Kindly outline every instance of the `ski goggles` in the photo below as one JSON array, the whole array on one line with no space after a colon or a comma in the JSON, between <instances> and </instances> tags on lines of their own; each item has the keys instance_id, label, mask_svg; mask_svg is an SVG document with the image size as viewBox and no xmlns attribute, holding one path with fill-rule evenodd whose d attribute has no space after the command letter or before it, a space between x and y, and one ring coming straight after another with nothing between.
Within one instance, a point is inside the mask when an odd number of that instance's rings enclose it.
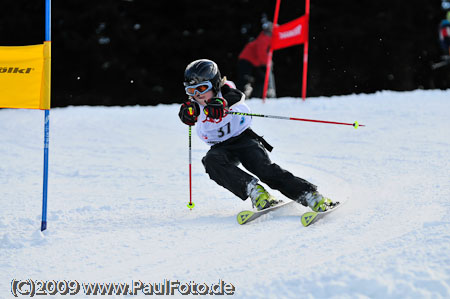
<instances>
[{"instance_id":1,"label":"ski goggles","mask_svg":"<svg viewBox=\"0 0 450 299\"><path fill-rule=\"evenodd\" d=\"M195 85L186 86L185 88L186 94L190 96L194 96L196 93L203 94L211 90L212 88L213 87L211 82L210 81L206 81Z\"/></svg>"}]
</instances>

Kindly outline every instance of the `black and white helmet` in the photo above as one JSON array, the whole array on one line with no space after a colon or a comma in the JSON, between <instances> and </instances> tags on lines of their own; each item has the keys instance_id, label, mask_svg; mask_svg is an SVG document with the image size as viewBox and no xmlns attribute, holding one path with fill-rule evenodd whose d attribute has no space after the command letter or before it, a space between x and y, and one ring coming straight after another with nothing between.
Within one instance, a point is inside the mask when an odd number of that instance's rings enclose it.
<instances>
[{"instance_id":1,"label":"black and white helmet","mask_svg":"<svg viewBox=\"0 0 450 299\"><path fill-rule=\"evenodd\" d=\"M214 61L206 59L202 59L191 62L187 67L184 74L184 86L188 86L198 84L207 81L211 82L213 89L216 93L220 91L220 87L223 85L222 82L223 81L218 67Z\"/></svg>"}]
</instances>

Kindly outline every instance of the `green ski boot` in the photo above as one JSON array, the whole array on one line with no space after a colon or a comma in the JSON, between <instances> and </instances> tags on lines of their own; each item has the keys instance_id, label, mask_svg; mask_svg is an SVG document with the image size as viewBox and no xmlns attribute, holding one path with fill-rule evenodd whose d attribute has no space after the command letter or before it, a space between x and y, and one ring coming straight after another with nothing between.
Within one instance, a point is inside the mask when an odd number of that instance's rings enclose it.
<instances>
[{"instance_id":1,"label":"green ski boot","mask_svg":"<svg viewBox=\"0 0 450 299\"><path fill-rule=\"evenodd\" d=\"M304 199L309 207L314 211L317 212L323 212L327 211L330 207L334 207L335 203L332 202L331 199L327 198L323 196L319 193L317 192L313 192L315 193L308 193L305 197Z\"/></svg>"},{"instance_id":2,"label":"green ski boot","mask_svg":"<svg viewBox=\"0 0 450 299\"><path fill-rule=\"evenodd\" d=\"M261 185L257 184L251 189L249 197L250 196L253 206L257 208L258 211L261 210L268 208L278 203L278 201L269 194Z\"/></svg>"}]
</instances>

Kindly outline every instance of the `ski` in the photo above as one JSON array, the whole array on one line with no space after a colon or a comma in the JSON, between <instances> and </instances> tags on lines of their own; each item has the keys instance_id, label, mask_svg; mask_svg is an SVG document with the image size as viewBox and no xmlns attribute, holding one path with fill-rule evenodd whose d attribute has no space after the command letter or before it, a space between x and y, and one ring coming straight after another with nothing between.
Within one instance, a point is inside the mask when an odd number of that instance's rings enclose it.
<instances>
[{"instance_id":1,"label":"ski","mask_svg":"<svg viewBox=\"0 0 450 299\"><path fill-rule=\"evenodd\" d=\"M341 204L343 203L336 202L336 203L333 207L328 210L324 212L316 212L312 211L306 212L302 214L301 219L302 224L306 227L316 222L324 217L328 214L336 210L343 205Z\"/></svg>"},{"instance_id":2,"label":"ski","mask_svg":"<svg viewBox=\"0 0 450 299\"><path fill-rule=\"evenodd\" d=\"M272 207L263 210L257 211L245 210L238 213L237 218L237 222L241 225L248 223L268 213L276 210L290 204L296 201L289 201L287 202L282 202ZM337 202L325 212L316 212L312 211L306 212L301 215L301 221L302 225L306 227L316 222L324 217L328 214L336 210L343 205L343 203Z\"/></svg>"},{"instance_id":3,"label":"ski","mask_svg":"<svg viewBox=\"0 0 450 299\"><path fill-rule=\"evenodd\" d=\"M276 205L266 209L258 211L254 211L246 210L240 212L237 216L237 222L242 225L250 222L268 213L295 202L296 201L290 201L286 202L282 202Z\"/></svg>"}]
</instances>

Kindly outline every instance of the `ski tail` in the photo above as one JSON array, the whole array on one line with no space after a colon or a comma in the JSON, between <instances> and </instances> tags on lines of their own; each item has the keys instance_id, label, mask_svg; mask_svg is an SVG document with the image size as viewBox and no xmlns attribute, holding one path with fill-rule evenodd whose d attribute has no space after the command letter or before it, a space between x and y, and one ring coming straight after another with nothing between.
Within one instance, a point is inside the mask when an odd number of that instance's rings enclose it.
<instances>
[{"instance_id":1,"label":"ski tail","mask_svg":"<svg viewBox=\"0 0 450 299\"><path fill-rule=\"evenodd\" d=\"M315 222L316 218L319 214L318 212L313 212L313 211L311 212L307 212L302 215L301 220L302 225L306 227Z\"/></svg>"},{"instance_id":2,"label":"ski tail","mask_svg":"<svg viewBox=\"0 0 450 299\"><path fill-rule=\"evenodd\" d=\"M237 216L237 222L242 225L252 221L270 212L274 211L278 209L294 202L295 201L282 202L284 201L277 201L279 202L275 205L265 209L257 211L248 211L250 210L241 211Z\"/></svg>"},{"instance_id":3,"label":"ski tail","mask_svg":"<svg viewBox=\"0 0 450 299\"><path fill-rule=\"evenodd\" d=\"M301 217L301 221L302 225L306 227L314 223L320 219L324 217L329 213L333 212L334 211L338 208L342 206L342 203L338 202L336 202L332 205L328 207L330 208L324 212L313 212L315 211L305 212Z\"/></svg>"},{"instance_id":4,"label":"ski tail","mask_svg":"<svg viewBox=\"0 0 450 299\"><path fill-rule=\"evenodd\" d=\"M254 214L254 212L250 211L243 211L239 213L238 212L237 218L237 222L241 225L245 224L246 223L251 219Z\"/></svg>"}]
</instances>

